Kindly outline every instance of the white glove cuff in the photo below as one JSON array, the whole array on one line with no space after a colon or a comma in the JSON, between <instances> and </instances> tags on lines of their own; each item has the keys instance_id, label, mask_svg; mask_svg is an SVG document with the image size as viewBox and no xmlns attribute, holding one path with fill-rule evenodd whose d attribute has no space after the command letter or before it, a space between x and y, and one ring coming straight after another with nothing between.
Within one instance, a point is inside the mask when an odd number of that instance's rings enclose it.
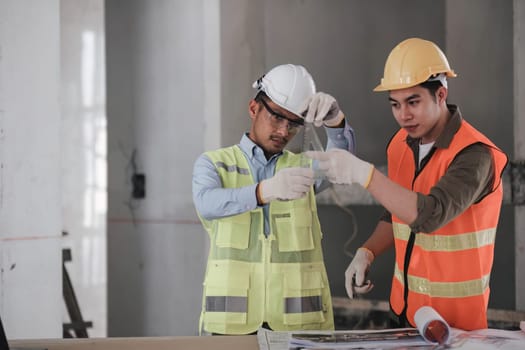
<instances>
[{"instance_id":1,"label":"white glove cuff","mask_svg":"<svg viewBox=\"0 0 525 350\"><path fill-rule=\"evenodd\" d=\"M265 191L266 188L263 187L266 185L266 180L264 180L260 182L256 188L256 194L258 199L258 205L259 203L262 205L269 203L271 201L275 200L276 198L272 193L266 193L271 191Z\"/></svg>"},{"instance_id":2,"label":"white glove cuff","mask_svg":"<svg viewBox=\"0 0 525 350\"><path fill-rule=\"evenodd\" d=\"M365 171L363 172L361 177L358 182L366 189L367 189L372 179L372 176L375 168L374 167L372 164L363 161L363 163L365 163L367 167Z\"/></svg>"},{"instance_id":3,"label":"white glove cuff","mask_svg":"<svg viewBox=\"0 0 525 350\"><path fill-rule=\"evenodd\" d=\"M337 127L342 121L345 117L343 112L341 111L339 111L339 112L335 118L333 118L324 121L325 126L330 127Z\"/></svg>"},{"instance_id":4,"label":"white glove cuff","mask_svg":"<svg viewBox=\"0 0 525 350\"><path fill-rule=\"evenodd\" d=\"M375 258L375 254L369 249L365 247L362 247L358 248L357 252L363 252L360 254L365 254L367 261L368 259L369 264L371 264Z\"/></svg>"}]
</instances>

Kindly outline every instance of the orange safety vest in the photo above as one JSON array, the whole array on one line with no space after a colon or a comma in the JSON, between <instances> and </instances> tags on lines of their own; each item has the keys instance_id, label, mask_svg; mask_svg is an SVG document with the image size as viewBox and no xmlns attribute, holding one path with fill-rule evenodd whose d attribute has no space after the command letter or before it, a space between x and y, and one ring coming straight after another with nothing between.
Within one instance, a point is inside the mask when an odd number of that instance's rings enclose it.
<instances>
[{"instance_id":1,"label":"orange safety vest","mask_svg":"<svg viewBox=\"0 0 525 350\"><path fill-rule=\"evenodd\" d=\"M430 306L437 310L452 327L468 330L487 328L487 310L490 291L489 282L493 260L495 236L503 196L501 176L507 162L507 156L487 138L464 120L447 149L438 148L416 177L416 166L412 151L406 142L407 133L402 129L393 137L388 146L388 174L391 179L406 188L426 195L446 172L449 166L459 152L468 146L480 142L489 147L494 160L495 177L492 192L479 202L472 205L446 225L431 233L422 233L412 232L407 224L392 214L392 221L396 254L390 301L392 311L402 320L406 319L414 327L414 314L421 306Z\"/></svg>"}]
</instances>

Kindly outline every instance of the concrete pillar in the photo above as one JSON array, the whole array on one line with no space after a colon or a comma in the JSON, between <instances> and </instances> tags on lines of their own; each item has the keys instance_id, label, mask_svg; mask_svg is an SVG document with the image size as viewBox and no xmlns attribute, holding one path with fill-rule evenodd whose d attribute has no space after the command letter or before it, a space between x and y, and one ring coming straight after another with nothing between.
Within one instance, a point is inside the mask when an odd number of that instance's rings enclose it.
<instances>
[{"instance_id":1,"label":"concrete pillar","mask_svg":"<svg viewBox=\"0 0 525 350\"><path fill-rule=\"evenodd\" d=\"M63 230L68 233L64 238L63 247L71 249L72 261L66 264L84 320L93 322L93 326L88 329L89 337L104 337L107 332L106 273L107 269L106 250L107 175L107 146L105 104L105 63L104 0L60 0L60 11L61 112L62 176L62 196ZM65 321L70 322L67 314Z\"/></svg>"},{"instance_id":2,"label":"concrete pillar","mask_svg":"<svg viewBox=\"0 0 525 350\"><path fill-rule=\"evenodd\" d=\"M514 144L512 136L514 132L512 119L514 102L513 85L514 78L512 68L513 43L512 38L513 29L512 20L513 6L511 1L487 0L446 0L446 46L443 48L452 67L459 76L449 80L448 102L458 104L464 118L487 136L512 159ZM515 265L515 256L507 253L515 248L514 234L514 207L505 199L505 194L496 235L494 259L490 283L491 289L489 308L502 309L514 309L515 291L513 273ZM506 193L510 186L504 180L504 189Z\"/></svg>"},{"instance_id":3,"label":"concrete pillar","mask_svg":"<svg viewBox=\"0 0 525 350\"><path fill-rule=\"evenodd\" d=\"M513 20L514 26L514 125L514 161L525 162L525 3L520 0L513 0L514 16ZM516 310L525 311L525 205L520 205L514 207L515 219L515 229L514 233L515 241L515 267L516 289ZM525 186L523 183L519 186Z\"/></svg>"},{"instance_id":4,"label":"concrete pillar","mask_svg":"<svg viewBox=\"0 0 525 350\"><path fill-rule=\"evenodd\" d=\"M60 144L59 69L60 60L59 0L34 1L0 0L0 312L8 338L54 338L62 336L62 288L61 261Z\"/></svg>"},{"instance_id":5,"label":"concrete pillar","mask_svg":"<svg viewBox=\"0 0 525 350\"><path fill-rule=\"evenodd\" d=\"M153 2L137 0L107 0L106 5L108 162L108 336L148 336L197 335L201 303L202 281L207 254L205 233L194 210L191 192L191 181L193 162L204 149L206 135L217 141L219 129L206 129L207 115L213 112L220 122L220 111L212 110L219 102L217 93L217 63L212 60L219 55L214 50L218 19L217 3L206 9L203 1L158 0ZM140 173L145 176L145 195L142 199L133 195L132 176ZM206 106L207 101L212 101L212 106ZM205 24L205 18L213 21Z\"/></svg>"}]
</instances>

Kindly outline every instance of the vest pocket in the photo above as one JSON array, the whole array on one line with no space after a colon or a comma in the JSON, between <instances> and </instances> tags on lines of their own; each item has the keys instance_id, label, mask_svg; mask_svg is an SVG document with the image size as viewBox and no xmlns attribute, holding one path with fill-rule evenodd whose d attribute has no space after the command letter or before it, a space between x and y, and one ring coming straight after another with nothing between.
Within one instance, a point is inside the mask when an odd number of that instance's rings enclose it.
<instances>
[{"instance_id":1,"label":"vest pocket","mask_svg":"<svg viewBox=\"0 0 525 350\"><path fill-rule=\"evenodd\" d=\"M309 272L291 273L286 273L284 279L283 302L284 306L283 323L286 325L302 325L316 323L325 323L325 318L324 313L325 305L323 305L323 290L325 286L321 272L317 271L307 271Z\"/></svg>"},{"instance_id":2,"label":"vest pocket","mask_svg":"<svg viewBox=\"0 0 525 350\"><path fill-rule=\"evenodd\" d=\"M247 249L249 245L250 231L250 211L242 214L237 215L219 220L218 225L215 244L220 248L224 248Z\"/></svg>"},{"instance_id":3,"label":"vest pocket","mask_svg":"<svg viewBox=\"0 0 525 350\"><path fill-rule=\"evenodd\" d=\"M249 277L249 272L235 269L231 270L229 264L212 264L209 268L205 284L205 304L204 323L211 323L234 324L246 324L247 320Z\"/></svg>"},{"instance_id":4,"label":"vest pocket","mask_svg":"<svg viewBox=\"0 0 525 350\"><path fill-rule=\"evenodd\" d=\"M278 214L274 215L278 241L278 247L280 252L302 251L314 249L314 245L312 231L312 211L308 208L292 208L288 213Z\"/></svg>"}]
</instances>

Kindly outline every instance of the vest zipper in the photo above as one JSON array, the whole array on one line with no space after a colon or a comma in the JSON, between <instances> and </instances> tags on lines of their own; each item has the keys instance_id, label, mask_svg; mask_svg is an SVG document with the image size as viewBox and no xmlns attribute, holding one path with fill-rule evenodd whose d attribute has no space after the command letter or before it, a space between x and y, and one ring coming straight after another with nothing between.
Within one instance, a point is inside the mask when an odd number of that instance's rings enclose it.
<instances>
[{"instance_id":1,"label":"vest zipper","mask_svg":"<svg viewBox=\"0 0 525 350\"><path fill-rule=\"evenodd\" d=\"M263 319L263 323L268 321L267 318L267 308L270 303L268 298L269 298L268 288L269 284L269 268L271 253L271 239L269 238L272 234L271 233L267 236L264 236L263 247L263 252L264 274L264 296L263 300L265 300L265 305L263 309L264 310Z\"/></svg>"},{"instance_id":2,"label":"vest zipper","mask_svg":"<svg viewBox=\"0 0 525 350\"><path fill-rule=\"evenodd\" d=\"M404 304L403 309L400 314L400 324L405 325L409 324L408 320L406 316L408 305L408 296L409 292L408 277L408 269L416 235L413 231L411 231L407 246L405 253L403 271L403 278L404 284L403 294Z\"/></svg>"}]
</instances>

